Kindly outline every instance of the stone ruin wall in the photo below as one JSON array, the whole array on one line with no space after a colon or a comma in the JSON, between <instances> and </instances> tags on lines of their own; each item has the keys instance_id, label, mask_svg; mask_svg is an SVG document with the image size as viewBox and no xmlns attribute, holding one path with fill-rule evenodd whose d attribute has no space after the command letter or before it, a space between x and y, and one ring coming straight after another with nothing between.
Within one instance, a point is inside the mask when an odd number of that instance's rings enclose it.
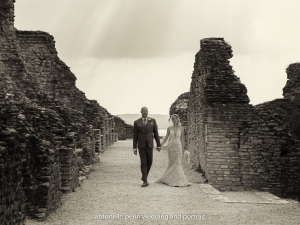
<instances>
[{"instance_id":1,"label":"stone ruin wall","mask_svg":"<svg viewBox=\"0 0 300 225\"><path fill-rule=\"evenodd\" d=\"M128 138L133 138L133 126L128 124L126 124L124 120L117 116L114 117L115 127L115 132L118 138L118 140L126 140Z\"/></svg>"},{"instance_id":2,"label":"stone ruin wall","mask_svg":"<svg viewBox=\"0 0 300 225\"><path fill-rule=\"evenodd\" d=\"M181 124L184 129L184 141L185 139L184 149L188 149L187 132L187 127L188 129L187 122L187 111L190 94L191 93L188 92L181 94L171 106L169 111L169 115L177 114L179 116Z\"/></svg>"},{"instance_id":3,"label":"stone ruin wall","mask_svg":"<svg viewBox=\"0 0 300 225\"><path fill-rule=\"evenodd\" d=\"M67 65L58 58L53 37L47 33L39 31L19 31L14 28L14 0L2 0L0 4L0 134L0 222L6 224L24 224L26 214L41 221L61 204L61 192L72 192L80 183L80 174L84 174L88 170L87 166L97 161L97 153L103 152L107 147L117 140L115 130L114 116L94 100L88 100L83 92L75 86L76 78Z\"/></svg>"},{"instance_id":4,"label":"stone ruin wall","mask_svg":"<svg viewBox=\"0 0 300 225\"><path fill-rule=\"evenodd\" d=\"M287 69L288 81L284 91L284 99L278 99L255 106L250 105L246 88L235 75L229 63L232 53L230 45L221 38L209 38L201 40L201 49L196 55L191 85L189 102L187 111L188 115L188 148L191 153L191 161L203 172L210 183L220 190L265 190L279 195L294 194L299 194L300 182L299 177L300 173L299 162L300 157L299 142L300 136L297 132L297 127L292 127L291 119L296 118L300 110L297 91L300 86L299 80L300 74L300 64L292 64Z\"/></svg>"}]
</instances>

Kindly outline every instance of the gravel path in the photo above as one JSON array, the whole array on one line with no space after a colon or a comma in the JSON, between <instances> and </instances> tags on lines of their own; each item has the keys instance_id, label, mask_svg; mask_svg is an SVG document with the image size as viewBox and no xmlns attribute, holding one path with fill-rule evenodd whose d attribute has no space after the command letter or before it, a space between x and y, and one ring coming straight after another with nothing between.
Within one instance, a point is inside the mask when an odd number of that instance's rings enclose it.
<instances>
[{"instance_id":1,"label":"gravel path","mask_svg":"<svg viewBox=\"0 0 300 225\"><path fill-rule=\"evenodd\" d=\"M217 199L213 199L200 188L202 179L197 172L190 171L185 167L185 171L189 181L193 183L191 187L171 187L161 184L154 183L163 173L167 166L168 162L167 150L163 148L161 152L154 151L154 161L148 178L149 186L145 188L139 187L142 183L139 165L139 155L135 156L132 152L132 143L129 139L128 141L120 141L116 143L100 155L100 163L94 166L95 171L90 174L88 179L84 181L82 187L78 188L75 192L65 195L62 200L63 204L56 212L52 214L43 222L38 222L27 219L27 225L78 225L111 224L206 224L286 224L300 224L300 205L296 202L289 204L261 204L227 203Z\"/></svg>"}]
</instances>

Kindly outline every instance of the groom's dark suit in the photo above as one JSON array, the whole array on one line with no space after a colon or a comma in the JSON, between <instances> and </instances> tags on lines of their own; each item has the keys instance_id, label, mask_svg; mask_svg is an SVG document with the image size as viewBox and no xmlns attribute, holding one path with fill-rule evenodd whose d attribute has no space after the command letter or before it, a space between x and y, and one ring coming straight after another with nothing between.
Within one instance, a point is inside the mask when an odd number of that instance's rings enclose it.
<instances>
[{"instance_id":1,"label":"groom's dark suit","mask_svg":"<svg viewBox=\"0 0 300 225\"><path fill-rule=\"evenodd\" d=\"M133 149L136 149L138 145L138 147L141 163L142 180L147 183L147 177L151 167L153 159L153 139L154 137L158 148L159 147L161 147L160 140L159 138L157 125L155 119L151 118L148 117L147 123L145 126L141 117L139 120L134 121L134 128L133 145Z\"/></svg>"}]
</instances>

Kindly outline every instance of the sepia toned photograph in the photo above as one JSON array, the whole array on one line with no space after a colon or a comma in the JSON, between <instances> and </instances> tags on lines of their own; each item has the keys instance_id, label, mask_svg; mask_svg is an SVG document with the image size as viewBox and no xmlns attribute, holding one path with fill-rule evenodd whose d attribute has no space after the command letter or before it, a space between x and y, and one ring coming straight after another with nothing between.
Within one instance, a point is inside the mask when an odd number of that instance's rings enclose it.
<instances>
[{"instance_id":1,"label":"sepia toned photograph","mask_svg":"<svg viewBox=\"0 0 300 225\"><path fill-rule=\"evenodd\" d=\"M300 13L300 0L217 0L213 1L191 0L0 0L0 225L52 225L145 224L276 225L300 225Z\"/></svg>"}]
</instances>

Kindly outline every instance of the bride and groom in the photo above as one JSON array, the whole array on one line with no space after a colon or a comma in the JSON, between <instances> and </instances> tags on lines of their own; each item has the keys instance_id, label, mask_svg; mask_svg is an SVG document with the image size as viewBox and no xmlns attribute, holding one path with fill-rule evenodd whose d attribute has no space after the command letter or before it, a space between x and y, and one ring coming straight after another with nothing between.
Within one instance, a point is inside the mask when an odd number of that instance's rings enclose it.
<instances>
[{"instance_id":1,"label":"bride and groom","mask_svg":"<svg viewBox=\"0 0 300 225\"><path fill-rule=\"evenodd\" d=\"M134 122L133 152L137 156L137 148L139 152L141 168L142 178L141 178L143 182L142 187L147 187L149 184L147 180L148 175L152 164L153 158L153 138L155 139L157 146L156 150L160 152L162 146L168 141L168 147L167 145L169 161L168 166L166 170L163 174L161 178L154 183L162 183L171 186L177 187L186 186L190 186L191 184L187 179L183 171L181 160L183 147L184 146L183 129L181 126L179 117L177 114L173 114L170 119L173 123L173 126L168 127L166 136L160 145L157 125L155 119L148 117L148 110L146 106L141 109L142 118L135 121Z\"/></svg>"}]
</instances>

